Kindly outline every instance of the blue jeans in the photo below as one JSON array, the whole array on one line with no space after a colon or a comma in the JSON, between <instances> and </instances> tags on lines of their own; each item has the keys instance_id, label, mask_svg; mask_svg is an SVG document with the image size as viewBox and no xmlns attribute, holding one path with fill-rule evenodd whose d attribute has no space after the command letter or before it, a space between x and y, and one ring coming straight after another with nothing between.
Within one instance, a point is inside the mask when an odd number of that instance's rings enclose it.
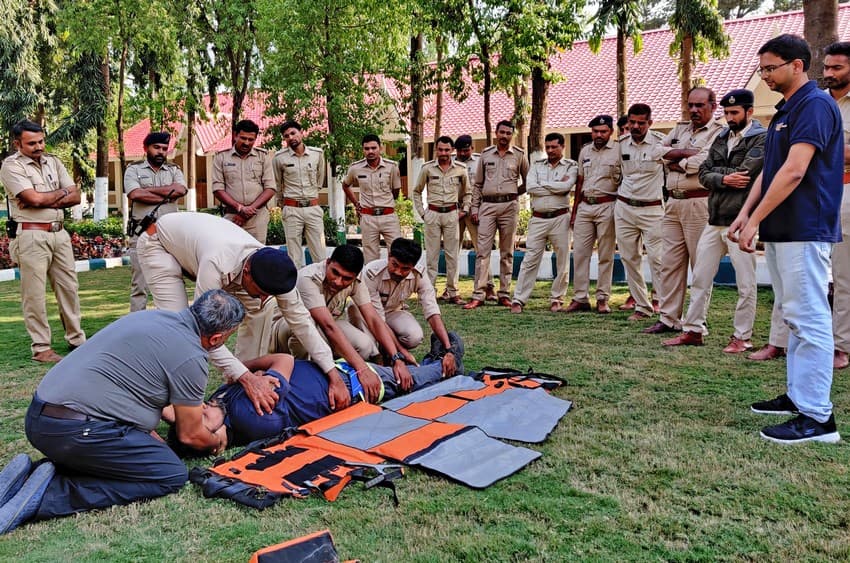
<instances>
[{"instance_id":1,"label":"blue jeans","mask_svg":"<svg viewBox=\"0 0 850 563\"><path fill-rule=\"evenodd\" d=\"M787 352L787 393L800 412L822 423L827 421L832 413L830 394L832 381L833 339L831 313L827 298L828 286L828 274L832 244L823 242L765 243L767 264L769 269L776 299L780 304L783 320L790 330Z\"/></svg>"},{"instance_id":2,"label":"blue jeans","mask_svg":"<svg viewBox=\"0 0 850 563\"><path fill-rule=\"evenodd\" d=\"M177 491L189 480L185 465L166 444L155 439L148 433L120 422L95 420L81 421L60 419L42 415L43 402L35 395L26 415L25 429L29 441L56 465L57 473L48 485L35 519L44 519L64 516L87 510L126 504L139 500L160 497Z\"/></svg>"},{"instance_id":3,"label":"blue jeans","mask_svg":"<svg viewBox=\"0 0 850 563\"><path fill-rule=\"evenodd\" d=\"M439 359L429 362L424 361L420 366L408 366L413 381L413 385L409 392L412 392L431 384L438 382L443 378L442 371L442 363ZM395 380L395 376L392 367L369 364L374 368L384 385L385 389L383 400L386 401L403 394Z\"/></svg>"}]
</instances>

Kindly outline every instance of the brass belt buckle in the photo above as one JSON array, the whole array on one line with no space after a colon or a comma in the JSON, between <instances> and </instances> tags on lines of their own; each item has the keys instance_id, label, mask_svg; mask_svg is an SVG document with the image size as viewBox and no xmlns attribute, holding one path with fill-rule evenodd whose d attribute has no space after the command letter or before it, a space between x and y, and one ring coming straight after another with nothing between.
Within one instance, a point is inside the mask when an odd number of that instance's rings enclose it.
<instances>
[{"instance_id":1,"label":"brass belt buckle","mask_svg":"<svg viewBox=\"0 0 850 563\"><path fill-rule=\"evenodd\" d=\"M630 198L628 201L629 204L633 206L642 206L642 202L641 201L636 199Z\"/></svg>"},{"instance_id":2,"label":"brass belt buckle","mask_svg":"<svg viewBox=\"0 0 850 563\"><path fill-rule=\"evenodd\" d=\"M52 233L58 232L62 230L63 226L62 222L58 221L54 221L49 224L49 232L54 232Z\"/></svg>"},{"instance_id":3,"label":"brass belt buckle","mask_svg":"<svg viewBox=\"0 0 850 563\"><path fill-rule=\"evenodd\" d=\"M594 196L585 196L585 198L586 202L593 205L597 204L597 198Z\"/></svg>"},{"instance_id":4,"label":"brass belt buckle","mask_svg":"<svg viewBox=\"0 0 850 563\"><path fill-rule=\"evenodd\" d=\"M311 205L309 200L305 201L297 201L298 207L305 208L310 207Z\"/></svg>"},{"instance_id":5,"label":"brass belt buckle","mask_svg":"<svg viewBox=\"0 0 850 563\"><path fill-rule=\"evenodd\" d=\"M382 207L374 207L373 210L373 215L378 216L382 216L384 213L384 208Z\"/></svg>"},{"instance_id":6,"label":"brass belt buckle","mask_svg":"<svg viewBox=\"0 0 850 563\"><path fill-rule=\"evenodd\" d=\"M678 199L683 199L686 197L686 193L684 190L680 189L674 189L670 191L670 194L673 198Z\"/></svg>"}]
</instances>

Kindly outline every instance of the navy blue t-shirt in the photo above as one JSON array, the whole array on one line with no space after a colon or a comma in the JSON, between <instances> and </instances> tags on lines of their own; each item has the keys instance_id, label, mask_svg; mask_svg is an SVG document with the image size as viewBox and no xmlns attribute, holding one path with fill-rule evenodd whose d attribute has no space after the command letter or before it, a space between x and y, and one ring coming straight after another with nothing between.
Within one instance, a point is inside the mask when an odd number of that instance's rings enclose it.
<instances>
[{"instance_id":1,"label":"navy blue t-shirt","mask_svg":"<svg viewBox=\"0 0 850 563\"><path fill-rule=\"evenodd\" d=\"M843 190L844 149L842 119L837 105L830 95L818 89L815 81L809 81L788 99L776 105L777 111L769 125L766 137L762 184L764 194L787 157L791 146L798 143L806 143L815 147L815 152L804 176L797 188L760 223L759 238L765 242L841 242L841 234L839 213Z\"/></svg>"},{"instance_id":2,"label":"navy blue t-shirt","mask_svg":"<svg viewBox=\"0 0 850 563\"><path fill-rule=\"evenodd\" d=\"M288 382L284 376L273 370L265 372L279 380L280 386L277 390L279 399L272 412L261 416L257 414L252 403L241 385L237 384L221 386L212 396L225 404L227 413L225 424L232 432L232 445L242 445L252 441L277 435L288 427L295 427L330 414L327 378L315 364L308 361L296 360Z\"/></svg>"}]
</instances>

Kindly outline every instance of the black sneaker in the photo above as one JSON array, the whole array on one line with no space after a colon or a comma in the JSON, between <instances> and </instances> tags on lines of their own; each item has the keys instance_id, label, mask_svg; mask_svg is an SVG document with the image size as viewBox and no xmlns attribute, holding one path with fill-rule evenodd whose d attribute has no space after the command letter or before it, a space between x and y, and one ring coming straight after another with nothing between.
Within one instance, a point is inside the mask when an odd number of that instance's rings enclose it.
<instances>
[{"instance_id":1,"label":"black sneaker","mask_svg":"<svg viewBox=\"0 0 850 563\"><path fill-rule=\"evenodd\" d=\"M758 402L751 404L752 412L760 414L783 415L795 415L799 412L796 406L787 394L783 394L771 400Z\"/></svg>"},{"instance_id":2,"label":"black sneaker","mask_svg":"<svg viewBox=\"0 0 850 563\"><path fill-rule=\"evenodd\" d=\"M796 417L778 425L763 428L760 434L762 438L776 443L789 444L800 443L810 441L816 441L830 443L835 443L840 440L840 436L836 429L834 414L824 423L820 423L808 416L801 414Z\"/></svg>"}]
</instances>

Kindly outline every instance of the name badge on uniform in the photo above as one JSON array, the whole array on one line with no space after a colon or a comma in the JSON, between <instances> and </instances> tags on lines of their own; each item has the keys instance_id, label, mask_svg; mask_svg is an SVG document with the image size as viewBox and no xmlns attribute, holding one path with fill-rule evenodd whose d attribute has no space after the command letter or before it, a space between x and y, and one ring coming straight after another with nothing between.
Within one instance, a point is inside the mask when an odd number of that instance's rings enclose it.
<instances>
[{"instance_id":1,"label":"name badge on uniform","mask_svg":"<svg viewBox=\"0 0 850 563\"><path fill-rule=\"evenodd\" d=\"M630 155L628 154L623 154L622 157L623 160L630 160Z\"/></svg>"},{"instance_id":2,"label":"name badge on uniform","mask_svg":"<svg viewBox=\"0 0 850 563\"><path fill-rule=\"evenodd\" d=\"M362 179L366 179L368 176L364 174L362 175L358 175L357 177Z\"/></svg>"},{"instance_id":3,"label":"name badge on uniform","mask_svg":"<svg viewBox=\"0 0 850 563\"><path fill-rule=\"evenodd\" d=\"M236 163L230 162L226 162L224 165L224 166L229 167L235 167L237 166Z\"/></svg>"},{"instance_id":4,"label":"name badge on uniform","mask_svg":"<svg viewBox=\"0 0 850 563\"><path fill-rule=\"evenodd\" d=\"M284 166L288 167L293 167L296 165L293 163L289 163Z\"/></svg>"}]
</instances>

